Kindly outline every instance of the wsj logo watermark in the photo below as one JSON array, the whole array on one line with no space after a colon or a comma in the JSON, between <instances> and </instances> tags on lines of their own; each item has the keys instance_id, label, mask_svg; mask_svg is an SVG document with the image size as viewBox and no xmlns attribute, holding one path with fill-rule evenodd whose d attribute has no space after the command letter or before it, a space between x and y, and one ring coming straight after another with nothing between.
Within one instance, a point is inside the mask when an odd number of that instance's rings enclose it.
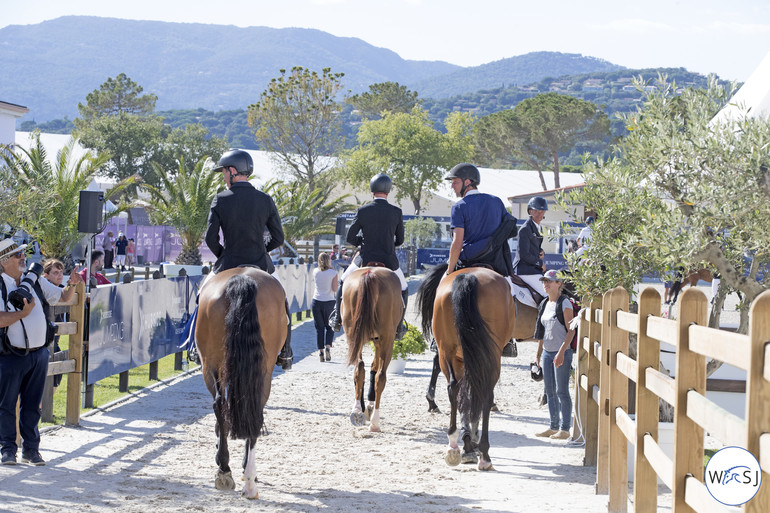
<instances>
[{"instance_id":1,"label":"wsj logo watermark","mask_svg":"<svg viewBox=\"0 0 770 513\"><path fill-rule=\"evenodd\" d=\"M704 479L705 485L714 499L723 504L733 506L744 504L754 497L760 488L762 477L762 472L757 460L750 452L740 447L727 447L716 452L706 465Z\"/></svg>"}]
</instances>

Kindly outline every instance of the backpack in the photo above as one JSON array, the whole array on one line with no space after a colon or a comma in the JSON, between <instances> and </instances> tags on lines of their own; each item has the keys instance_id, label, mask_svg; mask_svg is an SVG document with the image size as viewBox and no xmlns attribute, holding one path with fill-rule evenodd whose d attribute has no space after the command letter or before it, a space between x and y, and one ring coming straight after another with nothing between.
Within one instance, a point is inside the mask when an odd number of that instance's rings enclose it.
<instances>
[{"instance_id":1,"label":"backpack","mask_svg":"<svg viewBox=\"0 0 770 513\"><path fill-rule=\"evenodd\" d=\"M557 300L557 305L561 305L566 298L569 301L573 310L573 318L577 317L580 307L579 303L573 298L565 294L561 294ZM563 310L564 309L556 307L556 316L560 323L569 331L569 327L566 326ZM577 329L570 344L570 348L574 351L577 351ZM539 317L543 315L548 299L546 298L541 303L539 309Z\"/></svg>"}]
</instances>

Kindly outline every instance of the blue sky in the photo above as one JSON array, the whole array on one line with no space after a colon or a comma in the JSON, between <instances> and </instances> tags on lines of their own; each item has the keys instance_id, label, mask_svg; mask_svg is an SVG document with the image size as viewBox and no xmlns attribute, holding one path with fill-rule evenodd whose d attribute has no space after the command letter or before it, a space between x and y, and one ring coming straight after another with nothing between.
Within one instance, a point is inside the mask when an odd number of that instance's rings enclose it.
<instances>
[{"instance_id":1,"label":"blue sky","mask_svg":"<svg viewBox=\"0 0 770 513\"><path fill-rule=\"evenodd\" d=\"M12 24L32 24L66 15L90 15L107 17L246 26L293 27L315 28L339 36L360 38L375 46L391 49L407 60L441 60L464 66L477 65L534 51L556 51L594 56L628 67L682 67L701 73L715 72L725 79L745 81L770 49L770 3L766 0L652 0L629 2L621 0L527 0L224 0L201 2L194 0L133 0L129 2L78 0L29 0L25 2L6 2L1 11L0 28Z\"/></svg>"}]
</instances>

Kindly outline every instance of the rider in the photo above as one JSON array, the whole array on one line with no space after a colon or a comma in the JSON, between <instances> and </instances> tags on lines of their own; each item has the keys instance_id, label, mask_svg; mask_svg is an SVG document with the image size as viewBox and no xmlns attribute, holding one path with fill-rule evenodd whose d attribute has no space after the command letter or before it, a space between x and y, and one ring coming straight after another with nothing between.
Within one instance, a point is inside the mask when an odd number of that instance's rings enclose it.
<instances>
[{"instance_id":1,"label":"rider","mask_svg":"<svg viewBox=\"0 0 770 513\"><path fill-rule=\"evenodd\" d=\"M540 224L545 217L545 213L548 209L547 201L542 196L535 196L529 200L527 210L529 218L519 231L518 242L518 249L513 264L516 273L530 288L545 298L546 292L540 279L544 272L544 267L542 246L543 236L540 231ZM540 302L526 295L518 299L524 299L524 303L536 307Z\"/></svg>"},{"instance_id":2,"label":"rider","mask_svg":"<svg viewBox=\"0 0 770 513\"><path fill-rule=\"evenodd\" d=\"M205 238L206 244L217 258L211 273L203 283L201 289L214 273L244 265L255 266L272 275L275 270L268 252L283 245L284 236L279 215L274 202L268 194L258 190L250 183L249 178L253 171L253 160L249 153L243 150L231 149L222 155L214 171L221 171L226 190L221 192L212 200ZM291 331L290 327L277 364L290 368L292 359L291 342ZM220 243L219 231L221 230L224 244ZM194 324L193 322L190 337L194 337Z\"/></svg>"},{"instance_id":3,"label":"rider","mask_svg":"<svg viewBox=\"0 0 770 513\"><path fill-rule=\"evenodd\" d=\"M360 247L361 266L373 262L380 262L397 274L401 284L405 315L408 298L408 286L396 255L395 248L404 242L404 229L401 209L387 202L387 197L392 187L392 182L389 176L381 173L374 176L370 182L370 190L374 197L373 201L359 208L348 231L346 240L349 244ZM336 305L330 321L334 330L339 331L341 327L341 305L343 281L350 273L360 267L354 259L341 278L336 296ZM403 321L403 314L396 336L399 340L406 332L406 327Z\"/></svg>"},{"instance_id":4,"label":"rider","mask_svg":"<svg viewBox=\"0 0 770 513\"><path fill-rule=\"evenodd\" d=\"M588 216L585 220L586 225L580 232L577 239L577 243L579 248L575 254L580 258L588 247L592 236L592 225L594 221L594 216Z\"/></svg>"}]
</instances>

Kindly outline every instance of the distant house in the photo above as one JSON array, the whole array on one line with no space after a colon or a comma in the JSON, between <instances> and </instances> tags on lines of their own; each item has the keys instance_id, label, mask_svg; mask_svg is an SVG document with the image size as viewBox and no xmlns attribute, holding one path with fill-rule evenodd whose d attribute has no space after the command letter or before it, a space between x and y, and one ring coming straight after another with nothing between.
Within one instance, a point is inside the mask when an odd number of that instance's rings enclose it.
<instances>
[{"instance_id":1,"label":"distant house","mask_svg":"<svg viewBox=\"0 0 770 513\"><path fill-rule=\"evenodd\" d=\"M22 117L29 112L29 108L11 103L0 101L0 144L9 146L12 150L15 146L15 142L16 120Z\"/></svg>"}]
</instances>

